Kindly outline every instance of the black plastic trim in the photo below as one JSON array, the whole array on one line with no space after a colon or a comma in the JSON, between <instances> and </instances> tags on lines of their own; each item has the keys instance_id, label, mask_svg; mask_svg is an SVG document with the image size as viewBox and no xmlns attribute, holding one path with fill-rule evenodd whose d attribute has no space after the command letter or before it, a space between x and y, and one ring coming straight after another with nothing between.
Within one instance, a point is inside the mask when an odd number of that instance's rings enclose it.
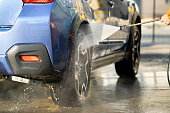
<instances>
[{"instance_id":1,"label":"black plastic trim","mask_svg":"<svg viewBox=\"0 0 170 113\"><path fill-rule=\"evenodd\" d=\"M42 44L16 44L18 45L14 45L7 53L7 57L9 61L11 67L14 74L15 75L48 75L52 74L52 67L48 52L47 51L46 47ZM22 55L35 55L39 57L40 59L40 61L38 62L23 62L21 58L19 57Z\"/></svg>"}]
</instances>

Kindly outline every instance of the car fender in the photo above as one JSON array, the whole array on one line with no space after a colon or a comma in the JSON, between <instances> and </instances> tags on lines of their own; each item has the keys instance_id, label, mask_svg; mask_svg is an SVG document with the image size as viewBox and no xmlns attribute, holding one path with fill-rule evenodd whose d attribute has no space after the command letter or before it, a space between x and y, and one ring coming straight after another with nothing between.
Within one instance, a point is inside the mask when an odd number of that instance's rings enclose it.
<instances>
[{"instance_id":1,"label":"car fender","mask_svg":"<svg viewBox=\"0 0 170 113\"><path fill-rule=\"evenodd\" d=\"M72 42L77 33L78 30L81 24L88 24L88 20L86 14L83 12L79 12L74 18L72 24L70 28L69 37L70 41Z\"/></svg>"},{"instance_id":2,"label":"car fender","mask_svg":"<svg viewBox=\"0 0 170 113\"><path fill-rule=\"evenodd\" d=\"M128 0L128 5L129 19L130 19L129 24L134 24L136 21L138 17L140 20L140 15L139 8L136 3L132 0Z\"/></svg>"},{"instance_id":3,"label":"car fender","mask_svg":"<svg viewBox=\"0 0 170 113\"><path fill-rule=\"evenodd\" d=\"M132 0L128 0L128 5L129 17L130 21L129 19L129 24L141 23L141 19L140 15L139 8L136 3ZM138 27L140 32L141 32L141 25L138 25L140 26L136 26Z\"/></svg>"},{"instance_id":4,"label":"car fender","mask_svg":"<svg viewBox=\"0 0 170 113\"><path fill-rule=\"evenodd\" d=\"M129 25L137 23L141 23L141 19L139 9L136 3L132 0L128 0L128 5L129 19ZM141 32L141 25L137 26L139 28L140 34ZM131 37L130 36L130 35L129 33L128 41L127 41L128 43ZM123 46L126 47L123 49L127 50L127 46ZM127 55L129 53L126 53L126 57ZM132 31L128 32L130 33ZM130 28L128 29L130 30Z\"/></svg>"},{"instance_id":5,"label":"car fender","mask_svg":"<svg viewBox=\"0 0 170 113\"><path fill-rule=\"evenodd\" d=\"M68 64L69 64L69 60L71 56L72 46L73 44L74 46L74 39L75 39L79 28L81 24L87 24L88 22L88 20L86 14L84 12L80 12L77 14L76 15L73 20L72 24L69 31L69 40L68 47L69 47L68 51L67 60L65 60L65 68L64 66L62 70L61 68L61 71L65 70Z\"/></svg>"}]
</instances>

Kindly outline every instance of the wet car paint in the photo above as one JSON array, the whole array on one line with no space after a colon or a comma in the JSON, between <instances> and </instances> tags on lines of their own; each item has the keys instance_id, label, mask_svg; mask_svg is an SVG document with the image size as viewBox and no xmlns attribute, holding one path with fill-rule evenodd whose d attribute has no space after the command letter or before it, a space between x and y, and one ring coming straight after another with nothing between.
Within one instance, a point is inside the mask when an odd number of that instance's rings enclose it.
<instances>
[{"instance_id":1,"label":"wet car paint","mask_svg":"<svg viewBox=\"0 0 170 113\"><path fill-rule=\"evenodd\" d=\"M63 6L62 4L62 8L60 7L58 2L62 2L61 1L57 1L54 6L51 14L50 21L51 31L51 35L53 55L53 61L54 67L56 70L60 70L64 68L66 64L64 63L67 61L69 53L68 51L70 50L68 43L69 43L69 34L70 28L72 24L72 19L68 12L69 11L65 12L65 10L69 10L67 6ZM63 10L64 8L64 12L63 14ZM61 3L60 4L61 6Z\"/></svg>"}]
</instances>

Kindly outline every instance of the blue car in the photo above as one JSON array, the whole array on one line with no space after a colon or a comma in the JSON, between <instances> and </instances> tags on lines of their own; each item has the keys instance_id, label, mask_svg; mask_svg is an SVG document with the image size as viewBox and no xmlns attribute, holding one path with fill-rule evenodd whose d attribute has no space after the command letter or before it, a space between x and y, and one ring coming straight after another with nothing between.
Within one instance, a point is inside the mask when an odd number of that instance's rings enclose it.
<instances>
[{"instance_id":1,"label":"blue car","mask_svg":"<svg viewBox=\"0 0 170 113\"><path fill-rule=\"evenodd\" d=\"M113 63L115 63L116 72L121 77L134 78L138 71L140 55L141 26L126 28L120 27L141 22L138 8L135 2L131 0L0 0L0 68L0 72L3 77L10 78L14 81L28 83L32 80L44 81L51 86L50 87L53 101L58 104L64 106L78 106L84 103L87 98L90 84L90 79L91 71L97 68Z\"/></svg>"}]
</instances>

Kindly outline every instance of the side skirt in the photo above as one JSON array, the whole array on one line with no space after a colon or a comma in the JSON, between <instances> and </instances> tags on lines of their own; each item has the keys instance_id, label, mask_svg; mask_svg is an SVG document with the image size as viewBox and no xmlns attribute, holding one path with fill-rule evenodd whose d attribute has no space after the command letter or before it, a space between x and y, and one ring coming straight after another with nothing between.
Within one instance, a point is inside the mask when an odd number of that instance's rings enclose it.
<instances>
[{"instance_id":1,"label":"side skirt","mask_svg":"<svg viewBox=\"0 0 170 113\"><path fill-rule=\"evenodd\" d=\"M92 62L92 70L94 70L100 67L106 66L107 65L117 62L123 59L124 57L125 59L125 51L120 50L118 51L117 51L109 55L107 55L103 57L96 59L95 58Z\"/></svg>"}]
</instances>

